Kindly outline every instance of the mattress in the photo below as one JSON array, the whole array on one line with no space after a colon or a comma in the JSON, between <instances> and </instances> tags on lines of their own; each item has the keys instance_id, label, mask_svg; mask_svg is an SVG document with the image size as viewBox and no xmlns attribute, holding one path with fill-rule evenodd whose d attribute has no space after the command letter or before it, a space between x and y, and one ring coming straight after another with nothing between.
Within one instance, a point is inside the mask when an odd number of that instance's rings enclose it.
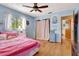
<instances>
[{"instance_id":1,"label":"mattress","mask_svg":"<svg viewBox=\"0 0 79 59\"><path fill-rule=\"evenodd\" d=\"M25 55L29 56L27 55L33 55L39 50L40 44L39 42L30 38L28 38L24 36L18 36L17 38L9 40L4 40L0 41L0 56L27 56Z\"/></svg>"}]
</instances>

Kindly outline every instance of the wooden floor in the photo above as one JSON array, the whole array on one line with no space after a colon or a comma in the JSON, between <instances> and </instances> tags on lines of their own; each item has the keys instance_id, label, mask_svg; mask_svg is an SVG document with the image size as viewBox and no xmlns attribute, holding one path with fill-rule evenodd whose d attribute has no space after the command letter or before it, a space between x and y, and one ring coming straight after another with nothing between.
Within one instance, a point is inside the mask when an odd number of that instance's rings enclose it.
<instances>
[{"instance_id":1,"label":"wooden floor","mask_svg":"<svg viewBox=\"0 0 79 59\"><path fill-rule=\"evenodd\" d=\"M53 43L48 41L40 40L39 40L41 45L40 46L39 52L34 56L68 56L72 55L71 50L71 45L68 41L67 43L66 41L61 44L62 43Z\"/></svg>"}]
</instances>

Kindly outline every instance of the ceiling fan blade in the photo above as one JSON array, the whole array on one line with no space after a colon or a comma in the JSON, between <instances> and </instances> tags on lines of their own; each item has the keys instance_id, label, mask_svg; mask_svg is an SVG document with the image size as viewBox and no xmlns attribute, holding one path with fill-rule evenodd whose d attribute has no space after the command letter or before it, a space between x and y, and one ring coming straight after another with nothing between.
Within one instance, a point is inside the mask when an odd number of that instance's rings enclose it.
<instances>
[{"instance_id":1,"label":"ceiling fan blade","mask_svg":"<svg viewBox=\"0 0 79 59\"><path fill-rule=\"evenodd\" d=\"M34 11L35 10L31 10L30 12Z\"/></svg>"},{"instance_id":2,"label":"ceiling fan blade","mask_svg":"<svg viewBox=\"0 0 79 59\"><path fill-rule=\"evenodd\" d=\"M34 3L34 6L37 6L37 3Z\"/></svg>"},{"instance_id":3,"label":"ceiling fan blade","mask_svg":"<svg viewBox=\"0 0 79 59\"><path fill-rule=\"evenodd\" d=\"M39 8L47 8L49 6L47 5L38 7Z\"/></svg>"},{"instance_id":4,"label":"ceiling fan blade","mask_svg":"<svg viewBox=\"0 0 79 59\"><path fill-rule=\"evenodd\" d=\"M43 12L42 11L38 9L39 12Z\"/></svg>"},{"instance_id":5,"label":"ceiling fan blade","mask_svg":"<svg viewBox=\"0 0 79 59\"><path fill-rule=\"evenodd\" d=\"M23 5L23 7L33 8L34 7Z\"/></svg>"}]
</instances>

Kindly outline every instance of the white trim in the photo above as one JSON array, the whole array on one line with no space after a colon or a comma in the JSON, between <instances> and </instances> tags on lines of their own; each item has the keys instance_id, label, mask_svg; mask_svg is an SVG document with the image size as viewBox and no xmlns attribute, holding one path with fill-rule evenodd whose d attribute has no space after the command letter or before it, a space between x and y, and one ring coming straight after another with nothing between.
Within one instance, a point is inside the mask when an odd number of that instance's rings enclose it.
<instances>
[{"instance_id":1,"label":"white trim","mask_svg":"<svg viewBox=\"0 0 79 59\"><path fill-rule=\"evenodd\" d=\"M74 16L72 14L71 26L71 41L74 41Z\"/></svg>"}]
</instances>

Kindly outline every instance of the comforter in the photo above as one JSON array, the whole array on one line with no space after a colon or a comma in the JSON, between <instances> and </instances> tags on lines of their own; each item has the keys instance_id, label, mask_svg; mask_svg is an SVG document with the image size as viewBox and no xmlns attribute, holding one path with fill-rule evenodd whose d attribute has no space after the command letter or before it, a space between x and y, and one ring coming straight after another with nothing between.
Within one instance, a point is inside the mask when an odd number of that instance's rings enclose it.
<instances>
[{"instance_id":1,"label":"comforter","mask_svg":"<svg viewBox=\"0 0 79 59\"><path fill-rule=\"evenodd\" d=\"M39 42L30 38L28 38L22 35L19 36L13 39L9 40L4 40L0 41L0 56L12 56L17 55L25 51L30 51L28 50L32 48L36 47L34 48L38 47L38 49L40 45Z\"/></svg>"}]
</instances>

